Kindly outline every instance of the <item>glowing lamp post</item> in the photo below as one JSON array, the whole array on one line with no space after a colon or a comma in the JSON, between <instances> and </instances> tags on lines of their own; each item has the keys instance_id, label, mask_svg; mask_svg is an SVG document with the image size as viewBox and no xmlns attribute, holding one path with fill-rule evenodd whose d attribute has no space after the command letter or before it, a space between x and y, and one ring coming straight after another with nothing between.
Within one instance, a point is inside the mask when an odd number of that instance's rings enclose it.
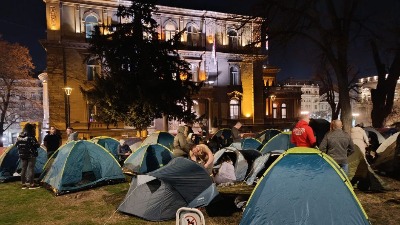
<instances>
[{"instance_id":1,"label":"glowing lamp post","mask_svg":"<svg viewBox=\"0 0 400 225\"><path fill-rule=\"evenodd\" d=\"M276 98L276 95L270 95L271 102L272 104L271 103L272 107L272 114L271 112L272 116L272 129L274 126L274 120L276 111L275 110L274 106L274 102Z\"/></svg>"},{"instance_id":2,"label":"glowing lamp post","mask_svg":"<svg viewBox=\"0 0 400 225\"><path fill-rule=\"evenodd\" d=\"M66 99L66 107L65 111L66 117L65 116L66 120L66 128L70 127L70 98L69 98L71 94L72 90L72 88L68 87L64 87L66 88L63 88L65 93Z\"/></svg>"}]
</instances>

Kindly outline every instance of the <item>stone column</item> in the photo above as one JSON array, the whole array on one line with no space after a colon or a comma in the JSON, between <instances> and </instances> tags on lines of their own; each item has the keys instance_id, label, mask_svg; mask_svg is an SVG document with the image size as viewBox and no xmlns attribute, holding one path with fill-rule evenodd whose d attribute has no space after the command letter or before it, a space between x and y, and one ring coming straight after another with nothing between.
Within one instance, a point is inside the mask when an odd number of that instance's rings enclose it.
<instances>
[{"instance_id":1,"label":"stone column","mask_svg":"<svg viewBox=\"0 0 400 225\"><path fill-rule=\"evenodd\" d=\"M48 78L48 74L46 73L42 73L38 76L41 81L42 81L43 87L43 114L44 118L43 119L43 123L42 128L45 129L49 129L49 103L48 88L48 84L47 80Z\"/></svg>"}]
</instances>

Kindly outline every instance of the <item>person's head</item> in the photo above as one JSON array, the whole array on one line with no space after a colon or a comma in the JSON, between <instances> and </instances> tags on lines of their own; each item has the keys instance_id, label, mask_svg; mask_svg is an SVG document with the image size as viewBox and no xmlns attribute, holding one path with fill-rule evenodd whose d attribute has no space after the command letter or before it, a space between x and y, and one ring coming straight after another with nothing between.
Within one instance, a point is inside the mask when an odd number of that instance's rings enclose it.
<instances>
[{"instance_id":1,"label":"person's head","mask_svg":"<svg viewBox=\"0 0 400 225\"><path fill-rule=\"evenodd\" d=\"M28 136L35 136L35 130L36 126L34 124L26 123L23 129L23 132L27 133Z\"/></svg>"},{"instance_id":2,"label":"person's head","mask_svg":"<svg viewBox=\"0 0 400 225\"><path fill-rule=\"evenodd\" d=\"M201 121L199 124L200 127L204 127L204 125Z\"/></svg>"},{"instance_id":3,"label":"person's head","mask_svg":"<svg viewBox=\"0 0 400 225\"><path fill-rule=\"evenodd\" d=\"M342 129L343 125L342 126L342 121L338 120L333 120L331 124L332 130L335 130Z\"/></svg>"},{"instance_id":4,"label":"person's head","mask_svg":"<svg viewBox=\"0 0 400 225\"><path fill-rule=\"evenodd\" d=\"M120 139L119 143L120 143L121 146L125 144L125 140L124 139Z\"/></svg>"},{"instance_id":5,"label":"person's head","mask_svg":"<svg viewBox=\"0 0 400 225\"><path fill-rule=\"evenodd\" d=\"M240 129L242 127L242 123L239 121L238 120L234 126L235 128Z\"/></svg>"},{"instance_id":6,"label":"person's head","mask_svg":"<svg viewBox=\"0 0 400 225\"><path fill-rule=\"evenodd\" d=\"M310 122L310 119L309 114L303 114L300 116L300 120L302 120L308 123Z\"/></svg>"},{"instance_id":7,"label":"person's head","mask_svg":"<svg viewBox=\"0 0 400 225\"><path fill-rule=\"evenodd\" d=\"M194 155L198 155L201 153L201 149L198 147L199 146L193 143L190 143L189 145L189 149Z\"/></svg>"},{"instance_id":8,"label":"person's head","mask_svg":"<svg viewBox=\"0 0 400 225\"><path fill-rule=\"evenodd\" d=\"M74 129L72 127L68 127L66 130L66 132L68 135L74 132Z\"/></svg>"},{"instance_id":9,"label":"person's head","mask_svg":"<svg viewBox=\"0 0 400 225\"><path fill-rule=\"evenodd\" d=\"M48 133L52 134L56 134L57 130L54 126L50 126L50 132Z\"/></svg>"}]
</instances>

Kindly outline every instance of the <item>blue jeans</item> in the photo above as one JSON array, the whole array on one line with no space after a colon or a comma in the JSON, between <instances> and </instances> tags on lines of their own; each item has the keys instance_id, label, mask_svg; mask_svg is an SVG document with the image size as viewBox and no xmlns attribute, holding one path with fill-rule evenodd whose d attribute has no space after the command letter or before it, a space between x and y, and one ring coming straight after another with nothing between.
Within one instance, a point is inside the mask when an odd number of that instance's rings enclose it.
<instances>
[{"instance_id":1,"label":"blue jeans","mask_svg":"<svg viewBox=\"0 0 400 225\"><path fill-rule=\"evenodd\" d=\"M34 171L36 159L34 156L34 158L26 159L21 159L21 169L22 167L21 174L21 183L24 184L28 184L33 185L34 183Z\"/></svg>"},{"instance_id":2,"label":"blue jeans","mask_svg":"<svg viewBox=\"0 0 400 225\"><path fill-rule=\"evenodd\" d=\"M348 164L339 164L339 165L343 170L347 176L349 175L349 171Z\"/></svg>"}]
</instances>

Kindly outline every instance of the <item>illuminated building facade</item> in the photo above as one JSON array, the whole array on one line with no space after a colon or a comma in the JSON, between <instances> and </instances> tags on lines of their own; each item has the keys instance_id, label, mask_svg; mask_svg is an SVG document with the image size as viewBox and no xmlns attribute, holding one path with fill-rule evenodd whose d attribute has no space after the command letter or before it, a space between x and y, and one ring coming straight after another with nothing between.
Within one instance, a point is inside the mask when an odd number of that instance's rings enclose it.
<instances>
[{"instance_id":1,"label":"illuminated building facade","mask_svg":"<svg viewBox=\"0 0 400 225\"><path fill-rule=\"evenodd\" d=\"M159 25L158 30L161 40L168 40L180 31L185 30L181 40L184 46L179 50L180 55L189 63L193 75L192 80L202 86L199 93L193 96L195 103L194 108L198 116L204 116L207 126L211 129L212 121L216 119L220 127L231 126L234 120L241 120L246 127L262 126L269 120L266 111L267 98L264 91L267 77L263 71L263 64L267 57L261 46L266 50L267 46L260 44L250 48L248 44L259 42L261 34L261 19L257 18L249 20L243 16L203 10L196 10L162 6L157 6L159 10L153 16ZM129 4L129 1L111 0L74 1L44 0L46 4L47 32L47 39L41 41L47 52L47 60L49 116L49 124L59 127L65 127L67 102L63 88L71 87L72 91L69 97L71 127L78 129L94 130L106 128L104 124L94 121L93 117L96 113L96 108L90 104L80 90L89 88L92 83L94 73L100 70L99 66L90 61L85 61L88 45L87 41L96 25L108 25L124 21L116 15L118 4ZM159 121L155 121L154 127L157 131L162 129ZM119 128L124 127L120 123Z\"/></svg>"}]
</instances>

